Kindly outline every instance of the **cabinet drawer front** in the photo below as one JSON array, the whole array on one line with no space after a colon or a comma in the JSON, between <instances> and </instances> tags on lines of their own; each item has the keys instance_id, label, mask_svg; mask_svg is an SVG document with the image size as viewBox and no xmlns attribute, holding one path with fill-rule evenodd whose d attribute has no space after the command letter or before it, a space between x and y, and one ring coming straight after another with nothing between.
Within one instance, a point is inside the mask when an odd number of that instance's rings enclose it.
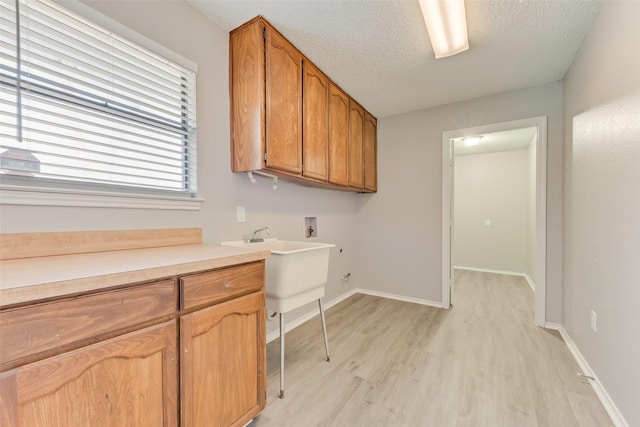
<instances>
[{"instance_id":1,"label":"cabinet drawer front","mask_svg":"<svg viewBox=\"0 0 640 427\"><path fill-rule=\"evenodd\" d=\"M0 366L3 370L36 360L120 333L129 331L155 319L167 319L177 311L175 280L166 280L158 282L67 299L7 310L0 313L0 334L2 338L0 349Z\"/></svg>"},{"instance_id":2,"label":"cabinet drawer front","mask_svg":"<svg viewBox=\"0 0 640 427\"><path fill-rule=\"evenodd\" d=\"M263 289L265 281L265 267L264 260L260 262L225 268L208 272L181 277L182 309L187 310L201 306L209 305Z\"/></svg>"}]
</instances>

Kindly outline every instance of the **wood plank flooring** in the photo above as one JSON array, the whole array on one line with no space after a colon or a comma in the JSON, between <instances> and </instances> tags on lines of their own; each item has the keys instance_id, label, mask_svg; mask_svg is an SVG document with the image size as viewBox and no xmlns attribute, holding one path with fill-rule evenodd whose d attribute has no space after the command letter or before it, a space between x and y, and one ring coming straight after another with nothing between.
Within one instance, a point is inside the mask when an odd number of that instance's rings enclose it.
<instances>
[{"instance_id":1,"label":"wood plank flooring","mask_svg":"<svg viewBox=\"0 0 640 427\"><path fill-rule=\"evenodd\" d=\"M286 426L465 426L518 427L522 426L601 427L612 426L610 419L587 381L577 376L578 367L558 332L535 327L533 317L533 293L522 277L458 270L456 274L456 301L451 311L360 294L351 297L327 311L327 325L332 362L325 362L322 334L319 316L289 332L286 337L285 398L279 400L279 339L268 344L268 407L252 422L251 427Z\"/></svg>"}]
</instances>

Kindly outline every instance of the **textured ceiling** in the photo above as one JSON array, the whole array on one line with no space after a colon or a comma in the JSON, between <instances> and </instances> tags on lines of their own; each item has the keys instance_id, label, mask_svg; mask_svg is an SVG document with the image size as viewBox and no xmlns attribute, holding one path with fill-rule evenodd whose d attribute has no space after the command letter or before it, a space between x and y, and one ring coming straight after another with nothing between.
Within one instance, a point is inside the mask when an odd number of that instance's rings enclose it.
<instances>
[{"instance_id":1,"label":"textured ceiling","mask_svg":"<svg viewBox=\"0 0 640 427\"><path fill-rule=\"evenodd\" d=\"M562 79L599 9L601 2L581 0L502 0L496 1L466 0L466 9L470 47L468 51L447 58L435 59L417 0L289 0L283 1L261 0L187 0L225 30L229 31L257 15L262 15L332 79L376 116L383 117L525 87L534 86Z\"/></svg>"}]
</instances>

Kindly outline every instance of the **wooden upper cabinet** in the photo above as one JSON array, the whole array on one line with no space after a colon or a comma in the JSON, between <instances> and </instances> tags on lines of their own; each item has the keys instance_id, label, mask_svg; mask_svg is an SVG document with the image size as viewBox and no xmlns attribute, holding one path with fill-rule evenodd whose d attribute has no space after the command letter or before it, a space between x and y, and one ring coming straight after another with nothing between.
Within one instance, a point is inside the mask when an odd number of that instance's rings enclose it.
<instances>
[{"instance_id":1,"label":"wooden upper cabinet","mask_svg":"<svg viewBox=\"0 0 640 427\"><path fill-rule=\"evenodd\" d=\"M376 189L375 164L375 118L365 127L366 110L348 96L262 17L258 16L230 32L231 163L233 172L262 171L305 184L349 191L370 192Z\"/></svg>"},{"instance_id":2,"label":"wooden upper cabinet","mask_svg":"<svg viewBox=\"0 0 640 427\"><path fill-rule=\"evenodd\" d=\"M253 20L238 29L230 33L230 96L231 118L231 167L233 172L243 172L262 169L265 150L265 85L264 24L258 20Z\"/></svg>"},{"instance_id":3,"label":"wooden upper cabinet","mask_svg":"<svg viewBox=\"0 0 640 427\"><path fill-rule=\"evenodd\" d=\"M233 172L242 172L259 170L270 168L294 174L302 173L302 54L263 19L259 17L248 22L230 33L230 94L231 116L231 166Z\"/></svg>"},{"instance_id":4,"label":"wooden upper cabinet","mask_svg":"<svg viewBox=\"0 0 640 427\"><path fill-rule=\"evenodd\" d=\"M329 133L329 80L322 72L309 61L304 61L303 90L303 176L324 181L328 181L328 155Z\"/></svg>"},{"instance_id":5,"label":"wooden upper cabinet","mask_svg":"<svg viewBox=\"0 0 640 427\"><path fill-rule=\"evenodd\" d=\"M364 189L363 144L364 109L356 102L352 99L349 100L349 130L348 153L348 175L349 179L348 186L358 189Z\"/></svg>"},{"instance_id":6,"label":"wooden upper cabinet","mask_svg":"<svg viewBox=\"0 0 640 427\"><path fill-rule=\"evenodd\" d=\"M267 27L266 32L266 167L294 173L302 173L302 56L298 50L275 30Z\"/></svg>"},{"instance_id":7,"label":"wooden upper cabinet","mask_svg":"<svg viewBox=\"0 0 640 427\"><path fill-rule=\"evenodd\" d=\"M364 187L366 191L374 192L377 191L377 119L367 112L365 112L364 128L363 135L364 176Z\"/></svg>"},{"instance_id":8,"label":"wooden upper cabinet","mask_svg":"<svg viewBox=\"0 0 640 427\"><path fill-rule=\"evenodd\" d=\"M329 181L332 183L346 186L348 183L348 135L349 111L349 98L342 90L332 83L330 83L329 98Z\"/></svg>"}]
</instances>

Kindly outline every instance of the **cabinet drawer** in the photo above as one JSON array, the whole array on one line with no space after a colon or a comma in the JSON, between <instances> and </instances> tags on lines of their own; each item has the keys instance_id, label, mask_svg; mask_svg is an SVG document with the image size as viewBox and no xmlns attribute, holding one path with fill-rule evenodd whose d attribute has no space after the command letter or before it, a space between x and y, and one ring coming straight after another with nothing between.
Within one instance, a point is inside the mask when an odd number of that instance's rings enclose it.
<instances>
[{"instance_id":1,"label":"cabinet drawer","mask_svg":"<svg viewBox=\"0 0 640 427\"><path fill-rule=\"evenodd\" d=\"M265 264L263 260L258 262L225 268L203 273L185 276L180 279L181 285L181 309L188 310L197 307L209 305L263 289L265 280Z\"/></svg>"},{"instance_id":2,"label":"cabinet drawer","mask_svg":"<svg viewBox=\"0 0 640 427\"><path fill-rule=\"evenodd\" d=\"M175 314L177 306L175 280L166 280L131 287L17 308L0 312L0 334L2 338L0 349L0 368L4 370L74 348L130 330L156 319L166 319Z\"/></svg>"}]
</instances>

